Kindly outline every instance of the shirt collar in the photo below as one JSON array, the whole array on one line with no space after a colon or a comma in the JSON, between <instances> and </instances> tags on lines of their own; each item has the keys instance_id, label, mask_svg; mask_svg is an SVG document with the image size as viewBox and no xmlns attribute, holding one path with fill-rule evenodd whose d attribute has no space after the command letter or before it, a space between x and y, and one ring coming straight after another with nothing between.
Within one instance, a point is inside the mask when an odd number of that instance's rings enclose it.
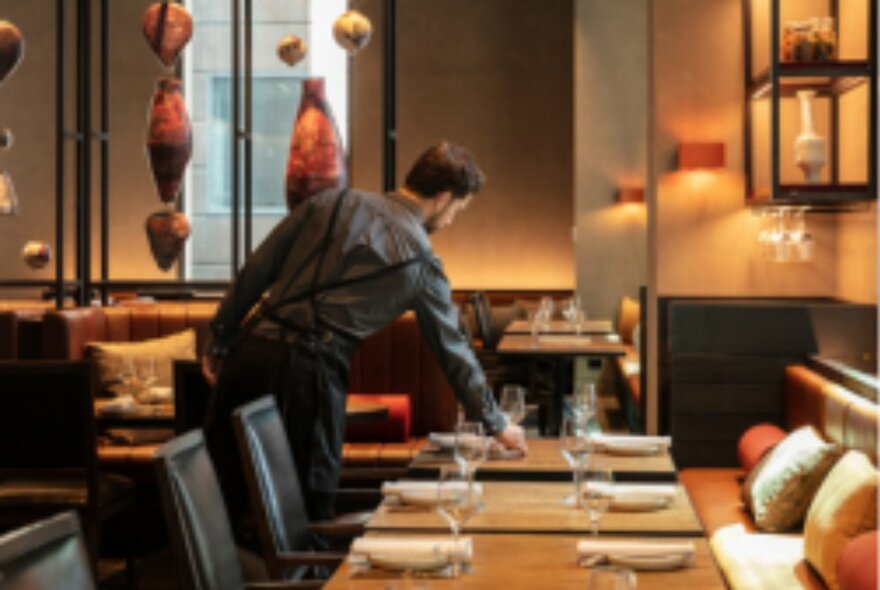
<instances>
[{"instance_id":1,"label":"shirt collar","mask_svg":"<svg viewBox=\"0 0 880 590\"><path fill-rule=\"evenodd\" d=\"M405 207L410 212L418 219L420 223L424 223L424 213L421 207L410 199L402 195L396 191L390 191L386 196Z\"/></svg>"}]
</instances>

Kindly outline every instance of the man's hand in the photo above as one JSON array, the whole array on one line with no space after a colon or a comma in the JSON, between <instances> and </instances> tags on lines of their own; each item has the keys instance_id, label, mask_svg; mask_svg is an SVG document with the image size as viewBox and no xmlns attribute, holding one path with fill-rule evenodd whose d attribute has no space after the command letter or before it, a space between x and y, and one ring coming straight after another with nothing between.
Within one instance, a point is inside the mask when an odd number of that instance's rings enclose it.
<instances>
[{"instance_id":1,"label":"man's hand","mask_svg":"<svg viewBox=\"0 0 880 590\"><path fill-rule=\"evenodd\" d=\"M506 429L494 436L505 448L521 451L525 455L528 450L523 429L516 424L508 423Z\"/></svg>"},{"instance_id":2,"label":"man's hand","mask_svg":"<svg viewBox=\"0 0 880 590\"><path fill-rule=\"evenodd\" d=\"M215 387L217 380L217 376L220 370L221 363L220 359L218 359L206 354L201 357L201 367L203 375L210 386Z\"/></svg>"}]
</instances>

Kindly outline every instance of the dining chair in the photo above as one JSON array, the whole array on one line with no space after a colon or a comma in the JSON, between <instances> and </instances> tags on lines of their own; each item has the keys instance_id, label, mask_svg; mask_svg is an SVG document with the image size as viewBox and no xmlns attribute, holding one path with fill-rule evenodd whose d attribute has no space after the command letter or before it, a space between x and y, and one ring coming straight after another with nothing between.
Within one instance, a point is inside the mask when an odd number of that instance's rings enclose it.
<instances>
[{"instance_id":1,"label":"dining chair","mask_svg":"<svg viewBox=\"0 0 880 590\"><path fill-rule=\"evenodd\" d=\"M89 565L89 560L76 513L69 511L9 532L0 537L0 587L4 590L54 590L61 588L68 590L95 590L95 585Z\"/></svg>"},{"instance_id":2,"label":"dining chair","mask_svg":"<svg viewBox=\"0 0 880 590\"><path fill-rule=\"evenodd\" d=\"M65 510L76 510L81 516L88 548L93 562L97 559L100 527L105 520L129 506L134 498L134 485L128 478L98 472L93 396L95 380L93 363L73 361L14 361L0 363L0 505L0 528L17 527Z\"/></svg>"},{"instance_id":3,"label":"dining chair","mask_svg":"<svg viewBox=\"0 0 880 590\"><path fill-rule=\"evenodd\" d=\"M179 436L161 446L153 455L162 502L177 564L179 582L185 590L239 590L243 588L284 588L297 589L320 588L322 580L289 581L285 580L245 584L243 572L214 467L207 449L202 431L198 428Z\"/></svg>"},{"instance_id":4,"label":"dining chair","mask_svg":"<svg viewBox=\"0 0 880 590\"><path fill-rule=\"evenodd\" d=\"M313 535L350 539L363 533L365 523L371 513L355 513L341 516L332 521L310 524L294 458L291 452L285 428L273 396L265 396L240 407L233 412L233 420L251 505L254 509L257 528L267 567L273 579L304 575L309 566L332 567L338 565L344 555L311 551Z\"/></svg>"}]
</instances>

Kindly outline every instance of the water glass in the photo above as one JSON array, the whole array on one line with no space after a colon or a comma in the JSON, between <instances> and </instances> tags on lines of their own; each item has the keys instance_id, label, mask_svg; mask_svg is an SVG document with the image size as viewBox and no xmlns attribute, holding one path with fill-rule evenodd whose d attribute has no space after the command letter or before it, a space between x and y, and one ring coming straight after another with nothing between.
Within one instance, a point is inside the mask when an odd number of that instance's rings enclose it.
<instances>
[{"instance_id":1,"label":"water glass","mask_svg":"<svg viewBox=\"0 0 880 590\"><path fill-rule=\"evenodd\" d=\"M572 470L574 490L574 494L563 499L563 504L577 507L578 501L580 474L589 455L589 446L586 437L586 431L574 416L567 415L562 418L559 436L560 452Z\"/></svg>"},{"instance_id":2,"label":"water glass","mask_svg":"<svg viewBox=\"0 0 880 590\"><path fill-rule=\"evenodd\" d=\"M474 506L473 489L466 469L457 464L441 466L438 483L436 508L437 512L448 524L455 540L459 539L461 528L470 516ZM459 484L456 488L444 484Z\"/></svg>"},{"instance_id":3,"label":"water glass","mask_svg":"<svg viewBox=\"0 0 880 590\"><path fill-rule=\"evenodd\" d=\"M594 566L590 572L588 584L588 590L635 590L637 585L636 575L631 569L614 566Z\"/></svg>"},{"instance_id":4,"label":"water glass","mask_svg":"<svg viewBox=\"0 0 880 590\"><path fill-rule=\"evenodd\" d=\"M598 536L598 529L601 518L609 508L613 499L613 476L607 464L594 458L586 463L588 464L581 474L579 499L590 520L593 537Z\"/></svg>"},{"instance_id":5,"label":"water glass","mask_svg":"<svg viewBox=\"0 0 880 590\"><path fill-rule=\"evenodd\" d=\"M499 403L499 409L505 416L510 424L519 424L525 417L525 388L521 386L508 384L502 387Z\"/></svg>"},{"instance_id":6,"label":"water glass","mask_svg":"<svg viewBox=\"0 0 880 590\"><path fill-rule=\"evenodd\" d=\"M576 419L580 422L585 433L589 432L590 424L598 415L598 398L595 384L591 382L586 382L576 389L573 400L573 412Z\"/></svg>"}]
</instances>

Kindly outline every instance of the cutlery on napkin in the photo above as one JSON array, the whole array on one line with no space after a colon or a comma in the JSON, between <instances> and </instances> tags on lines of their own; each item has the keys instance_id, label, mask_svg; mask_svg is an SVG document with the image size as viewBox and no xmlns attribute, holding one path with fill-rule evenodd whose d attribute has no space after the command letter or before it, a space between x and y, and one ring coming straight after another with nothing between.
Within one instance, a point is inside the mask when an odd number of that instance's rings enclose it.
<instances>
[{"instance_id":1,"label":"cutlery on napkin","mask_svg":"<svg viewBox=\"0 0 880 590\"><path fill-rule=\"evenodd\" d=\"M451 563L466 563L471 561L473 554L473 543L471 538L467 537L456 539L449 537L419 538L395 537L384 537L361 537L354 539L350 551L350 559L356 563L369 562L371 557L380 557L384 563L399 563L401 568L405 568L409 562L420 560L430 560L437 557L443 558L446 564Z\"/></svg>"}]
</instances>

